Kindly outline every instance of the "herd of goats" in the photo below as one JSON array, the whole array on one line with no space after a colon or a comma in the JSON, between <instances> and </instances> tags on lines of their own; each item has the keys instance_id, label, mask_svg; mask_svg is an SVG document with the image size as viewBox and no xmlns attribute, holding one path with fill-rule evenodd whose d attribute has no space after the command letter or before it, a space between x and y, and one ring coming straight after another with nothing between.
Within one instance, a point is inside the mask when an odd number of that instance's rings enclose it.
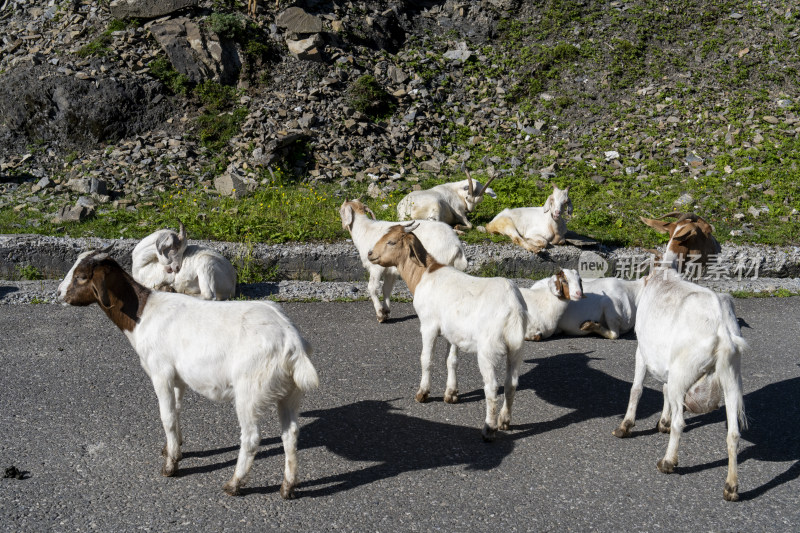
<instances>
[{"instance_id":1,"label":"herd of goats","mask_svg":"<svg viewBox=\"0 0 800 533\"><path fill-rule=\"evenodd\" d=\"M369 276L368 290L380 323L389 318L392 287L400 275L411 292L422 335L421 380L415 400L425 403L430 391L430 368L435 342L440 334L450 343L444 402L458 402L457 363L459 349L475 353L484 383L486 414L481 437L492 442L498 430L509 430L525 340L540 340L559 332L572 335L598 334L612 340L634 328L638 342L634 378L626 413L614 436L629 437L647 371L663 383L664 406L657 429L670 435L666 453L656 466L666 474L676 467L685 411L706 413L726 403L728 468L723 494L726 501L738 500L737 450L740 424L745 425L740 360L747 343L741 335L731 298L688 281L674 268L684 257L699 258L702 264L720 249L709 224L695 214L670 213L675 222L642 219L646 224L671 236L662 259L648 276L635 280L604 278L583 281L576 270L565 269L524 289L507 279L477 277L466 274L467 261L457 229L472 227L466 217L492 188L468 178L411 193L398 203L398 222L377 220L371 210L358 200L345 201L339 210L343 227L349 231ZM236 271L228 260L212 248L188 243L182 223L178 232L162 228L139 242L132 252L132 276L109 256L110 248L82 252L58 288L59 301L73 305L89 305L96 302L129 339L154 387L166 436L162 474L169 477L177 471L182 441L179 417L185 386L211 399L233 401L241 429L241 445L234 473L222 488L231 495L238 494L260 444L259 419L268 406L276 406L285 456L284 478L280 491L282 498L293 498L297 481L298 417L302 395L318 385L318 375L310 360L311 347L274 301L225 301L235 295ZM567 216L573 212L567 189L555 188L543 206L502 210L484 229L488 232L503 234L533 253L564 241ZM505 358L506 368L502 405L499 410L497 370Z\"/></svg>"}]
</instances>

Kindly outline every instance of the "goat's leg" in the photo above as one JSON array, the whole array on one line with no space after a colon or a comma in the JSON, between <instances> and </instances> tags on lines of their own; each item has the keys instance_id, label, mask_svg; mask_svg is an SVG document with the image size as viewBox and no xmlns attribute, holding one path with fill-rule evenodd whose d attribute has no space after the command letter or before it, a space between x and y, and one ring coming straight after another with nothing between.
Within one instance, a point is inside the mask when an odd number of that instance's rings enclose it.
<instances>
[{"instance_id":1,"label":"goat's leg","mask_svg":"<svg viewBox=\"0 0 800 533\"><path fill-rule=\"evenodd\" d=\"M299 432L298 417L302 392L296 389L285 398L278 401L277 407L278 415L281 426L281 435L285 457L284 479L280 489L281 496L285 499L291 499L295 497L294 490L298 483L297 468L297 444Z\"/></svg>"},{"instance_id":2,"label":"goat's leg","mask_svg":"<svg viewBox=\"0 0 800 533\"><path fill-rule=\"evenodd\" d=\"M725 398L726 413L728 430L727 435L728 469L723 494L724 499L728 501L735 501L739 500L738 485L738 445L740 436L739 425L739 417L741 416L744 425L744 411L739 357L737 354L729 369L720 370L720 376Z\"/></svg>"},{"instance_id":3,"label":"goat's leg","mask_svg":"<svg viewBox=\"0 0 800 533\"><path fill-rule=\"evenodd\" d=\"M176 407L175 387L171 380L154 375L152 380L159 404L160 415L162 423L166 436L166 443L162 453L164 456L164 461L161 472L163 476L169 477L174 475L178 468L178 463L181 459L180 440L179 419Z\"/></svg>"},{"instance_id":4,"label":"goat's leg","mask_svg":"<svg viewBox=\"0 0 800 533\"><path fill-rule=\"evenodd\" d=\"M185 389L185 384L181 382L176 382L173 391L174 391L175 401L176 425L178 437L178 443L181 447L183 443L182 431L180 423L180 418L182 411L182 402ZM167 457L167 445L165 444L161 451L162 456Z\"/></svg>"},{"instance_id":5,"label":"goat's leg","mask_svg":"<svg viewBox=\"0 0 800 533\"><path fill-rule=\"evenodd\" d=\"M427 401L430 391L430 370L433 353L438 335L438 329L434 328L426 328L421 328L422 344L422 349L420 358L421 368L421 379L419 389L415 396L416 401L422 403Z\"/></svg>"},{"instance_id":6,"label":"goat's leg","mask_svg":"<svg viewBox=\"0 0 800 533\"><path fill-rule=\"evenodd\" d=\"M448 372L446 389L444 395L444 402L449 403L457 403L458 399L457 369L458 365L458 348L456 344L451 344L447 359L447 368Z\"/></svg>"},{"instance_id":7,"label":"goat's leg","mask_svg":"<svg viewBox=\"0 0 800 533\"><path fill-rule=\"evenodd\" d=\"M685 423L683 411L683 399L690 385L700 377L698 376L693 379L684 379L687 373L677 369L674 364L670 369L669 379L666 388L669 403L669 407L671 414L669 443L664 458L657 462L657 466L660 471L667 474L673 472L678 463L678 451L679 443Z\"/></svg>"},{"instance_id":8,"label":"goat's leg","mask_svg":"<svg viewBox=\"0 0 800 533\"><path fill-rule=\"evenodd\" d=\"M381 285L381 279L385 270L370 269L368 285L368 293L373 303L378 322L383 322L388 318L389 312L388 307L384 307L380 297Z\"/></svg>"},{"instance_id":9,"label":"goat's leg","mask_svg":"<svg viewBox=\"0 0 800 533\"><path fill-rule=\"evenodd\" d=\"M234 496L240 494L240 490L245 482L247 474L252 466L255 454L260 443L260 433L258 425L258 411L254 401L253 393L257 393L249 386L236 390L236 410L241 432L240 441L240 448L236 466L232 478L223 485L223 490L228 494Z\"/></svg>"},{"instance_id":10,"label":"goat's leg","mask_svg":"<svg viewBox=\"0 0 800 533\"><path fill-rule=\"evenodd\" d=\"M635 424L635 419L636 411L643 389L643 383L646 373L646 365L640 348L637 347L635 358L635 372L629 399L629 403L624 418L619 427L611 433L618 438L630 437L630 430Z\"/></svg>"},{"instance_id":11,"label":"goat's leg","mask_svg":"<svg viewBox=\"0 0 800 533\"><path fill-rule=\"evenodd\" d=\"M390 313L390 300L393 288L398 277L397 273L390 270L391 269L386 269L383 274L382 297L383 295L382 304L382 309L385 311L386 319Z\"/></svg>"},{"instance_id":12,"label":"goat's leg","mask_svg":"<svg viewBox=\"0 0 800 533\"><path fill-rule=\"evenodd\" d=\"M498 385L493 362L494 358L492 354L478 352L478 359L479 368L484 381L484 389L486 400L486 418L482 433L484 441L489 442L494 441L496 437L497 427L497 393Z\"/></svg>"},{"instance_id":13,"label":"goat's leg","mask_svg":"<svg viewBox=\"0 0 800 533\"><path fill-rule=\"evenodd\" d=\"M605 338L613 340L619 338L619 326L620 318L616 312L608 312L605 309L602 313L599 321L586 321L581 324L581 330L599 335Z\"/></svg>"},{"instance_id":14,"label":"goat's leg","mask_svg":"<svg viewBox=\"0 0 800 533\"><path fill-rule=\"evenodd\" d=\"M504 404L500 412L498 419L498 427L501 431L510 429L512 407L519 379L519 369L522 361L521 352L518 350L514 352L509 351L507 358L506 380L504 386Z\"/></svg>"},{"instance_id":15,"label":"goat's leg","mask_svg":"<svg viewBox=\"0 0 800 533\"><path fill-rule=\"evenodd\" d=\"M665 383L662 388L663 397L664 403L661 416L657 425L658 431L662 433L670 433L671 421L671 410L668 391L668 385Z\"/></svg>"}]
</instances>

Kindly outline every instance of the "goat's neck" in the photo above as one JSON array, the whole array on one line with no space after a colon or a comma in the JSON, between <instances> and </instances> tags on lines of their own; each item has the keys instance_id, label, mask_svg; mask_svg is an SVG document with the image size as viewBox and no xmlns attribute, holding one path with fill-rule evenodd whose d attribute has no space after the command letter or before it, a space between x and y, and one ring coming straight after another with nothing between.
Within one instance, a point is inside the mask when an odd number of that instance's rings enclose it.
<instances>
[{"instance_id":1,"label":"goat's neck","mask_svg":"<svg viewBox=\"0 0 800 533\"><path fill-rule=\"evenodd\" d=\"M417 262L413 261L410 257L397 266L402 278L406 283L413 298L417 286L421 280L424 274L435 271L444 266L434 260L432 256L428 255L425 260L425 266L420 266Z\"/></svg>"},{"instance_id":2,"label":"goat's neck","mask_svg":"<svg viewBox=\"0 0 800 533\"><path fill-rule=\"evenodd\" d=\"M106 280L110 303L110 307L100 306L109 318L124 332L132 332L142 316L149 296L152 291L137 282L126 272L120 269L109 275Z\"/></svg>"}]
</instances>

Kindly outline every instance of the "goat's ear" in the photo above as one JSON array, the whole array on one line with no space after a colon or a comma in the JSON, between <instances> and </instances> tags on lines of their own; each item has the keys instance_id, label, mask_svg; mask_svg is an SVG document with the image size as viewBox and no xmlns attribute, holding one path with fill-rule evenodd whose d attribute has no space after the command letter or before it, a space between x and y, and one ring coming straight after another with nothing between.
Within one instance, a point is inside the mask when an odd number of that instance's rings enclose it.
<instances>
[{"instance_id":1,"label":"goat's ear","mask_svg":"<svg viewBox=\"0 0 800 533\"><path fill-rule=\"evenodd\" d=\"M703 219L699 217L696 223L704 235L705 234L709 238L714 230L714 227Z\"/></svg>"},{"instance_id":2,"label":"goat's ear","mask_svg":"<svg viewBox=\"0 0 800 533\"><path fill-rule=\"evenodd\" d=\"M675 227L675 223L654 219L648 219L640 216L640 220L645 224L656 230L661 233L671 234Z\"/></svg>"},{"instance_id":3,"label":"goat's ear","mask_svg":"<svg viewBox=\"0 0 800 533\"><path fill-rule=\"evenodd\" d=\"M547 286L551 293L557 297L561 297L563 293L563 288L560 279L556 276L551 276L547 281Z\"/></svg>"},{"instance_id":4,"label":"goat's ear","mask_svg":"<svg viewBox=\"0 0 800 533\"><path fill-rule=\"evenodd\" d=\"M186 230L182 222L179 219L179 231L178 236L181 243L185 242L187 238L187 235Z\"/></svg>"},{"instance_id":5,"label":"goat's ear","mask_svg":"<svg viewBox=\"0 0 800 533\"><path fill-rule=\"evenodd\" d=\"M106 285L106 271L101 267L95 267L91 281L91 287L96 298L102 307L107 308L111 307L110 299Z\"/></svg>"},{"instance_id":6,"label":"goat's ear","mask_svg":"<svg viewBox=\"0 0 800 533\"><path fill-rule=\"evenodd\" d=\"M573 205L571 199L568 199L567 206L566 205L567 215L570 216L571 216L573 212Z\"/></svg>"},{"instance_id":7,"label":"goat's ear","mask_svg":"<svg viewBox=\"0 0 800 533\"><path fill-rule=\"evenodd\" d=\"M343 229L352 229L352 225L354 221L354 211L351 205L347 204L343 204L340 210L340 214L342 221L342 225Z\"/></svg>"},{"instance_id":8,"label":"goat's ear","mask_svg":"<svg viewBox=\"0 0 800 533\"><path fill-rule=\"evenodd\" d=\"M407 234L403 237L409 245L409 255L411 259L421 267L425 269L427 257L427 253L423 245L415 235Z\"/></svg>"},{"instance_id":9,"label":"goat's ear","mask_svg":"<svg viewBox=\"0 0 800 533\"><path fill-rule=\"evenodd\" d=\"M543 207L543 212L549 212L552 207L552 203L553 199L551 194L546 200L546 201Z\"/></svg>"},{"instance_id":10,"label":"goat's ear","mask_svg":"<svg viewBox=\"0 0 800 533\"><path fill-rule=\"evenodd\" d=\"M684 241L694 236L696 236L697 232L697 226L693 223L687 223L682 225L678 228L673 231L675 232L671 234L671 238L675 241L680 242Z\"/></svg>"}]
</instances>

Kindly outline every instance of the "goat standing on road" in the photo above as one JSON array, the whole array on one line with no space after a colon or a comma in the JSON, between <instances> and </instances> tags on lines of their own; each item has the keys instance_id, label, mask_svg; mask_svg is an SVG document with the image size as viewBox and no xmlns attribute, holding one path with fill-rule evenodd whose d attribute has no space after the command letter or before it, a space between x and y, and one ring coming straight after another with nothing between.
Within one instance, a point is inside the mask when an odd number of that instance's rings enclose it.
<instances>
[{"instance_id":1,"label":"goat standing on road","mask_svg":"<svg viewBox=\"0 0 800 533\"><path fill-rule=\"evenodd\" d=\"M57 289L59 300L70 305L85 306L96 302L126 336L139 356L141 365L152 381L158 400L161 419L166 436L162 476L174 476L181 458L182 436L179 419L185 386L211 399L234 401L241 430L241 446L233 477L222 487L228 494L237 495L252 464L260 442L259 421L268 405L276 405L281 427L285 458L285 473L280 493L283 498L292 498L297 484L297 460L298 416L303 393L319 385L317 374L308 356L312 349L276 304L262 301L209 302L180 294L153 291L138 283L102 250L82 253Z\"/></svg>"},{"instance_id":2,"label":"goat standing on road","mask_svg":"<svg viewBox=\"0 0 800 533\"><path fill-rule=\"evenodd\" d=\"M371 262L386 267L397 267L413 296L413 305L419 317L422 340L421 364L422 376L419 390L415 397L418 402L426 401L430 391L430 370L432 355L437 337L441 334L452 344L447 360L448 374L444 402L455 403L458 397L457 372L458 348L477 353L478 365L483 378L487 407L482 436L487 442L495 439L497 429L505 430L510 427L512 405L517 386L527 320L527 312L524 300L517 287L508 279L474 277L435 261L412 231L417 227L417 222L405 225L395 225L378 241L368 255ZM494 369L504 360L506 364L505 395L504 404L498 416L496 411L498 385Z\"/></svg>"}]
</instances>

